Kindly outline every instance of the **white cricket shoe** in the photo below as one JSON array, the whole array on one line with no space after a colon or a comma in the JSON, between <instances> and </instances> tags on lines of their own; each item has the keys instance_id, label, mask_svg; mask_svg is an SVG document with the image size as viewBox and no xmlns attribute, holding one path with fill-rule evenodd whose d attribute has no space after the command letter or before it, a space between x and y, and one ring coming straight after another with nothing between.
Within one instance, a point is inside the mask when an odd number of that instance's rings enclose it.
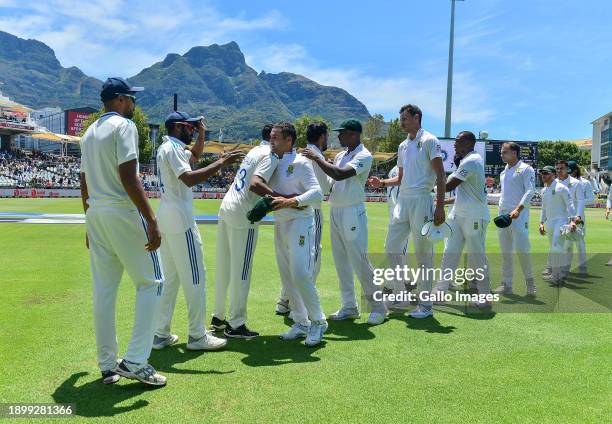
<instances>
[{"instance_id":1,"label":"white cricket shoe","mask_svg":"<svg viewBox=\"0 0 612 424\"><path fill-rule=\"evenodd\" d=\"M152 348L156 350L160 350L166 347L174 344L178 342L179 338L176 334L171 334L166 337L160 337L156 335L155 334Z\"/></svg>"},{"instance_id":2,"label":"white cricket shoe","mask_svg":"<svg viewBox=\"0 0 612 424\"><path fill-rule=\"evenodd\" d=\"M492 290L492 293L497 294L508 295L512 295L513 293L512 286L505 283L502 283L500 286Z\"/></svg>"},{"instance_id":3,"label":"white cricket shoe","mask_svg":"<svg viewBox=\"0 0 612 424\"><path fill-rule=\"evenodd\" d=\"M356 319L360 318L360 314L358 308L357 307L353 308L342 308L327 317L330 320L343 320Z\"/></svg>"},{"instance_id":4,"label":"white cricket shoe","mask_svg":"<svg viewBox=\"0 0 612 424\"><path fill-rule=\"evenodd\" d=\"M426 318L434 315L433 314L432 306L427 306L422 304L418 304L416 308L411 312L409 314L410 317L420 319Z\"/></svg>"},{"instance_id":5,"label":"white cricket shoe","mask_svg":"<svg viewBox=\"0 0 612 424\"><path fill-rule=\"evenodd\" d=\"M315 346L321 343L324 334L328 327L328 323L325 321L321 321L317 323L316 322L312 322L310 327L308 333L307 337L305 341L305 345L311 347Z\"/></svg>"},{"instance_id":6,"label":"white cricket shoe","mask_svg":"<svg viewBox=\"0 0 612 424\"><path fill-rule=\"evenodd\" d=\"M280 337L283 340L293 340L301 338L306 338L309 330L309 326L303 325L295 322L287 332L281 334Z\"/></svg>"},{"instance_id":7,"label":"white cricket shoe","mask_svg":"<svg viewBox=\"0 0 612 424\"><path fill-rule=\"evenodd\" d=\"M371 312L366 323L373 326L378 325L384 323L387 316L387 312Z\"/></svg>"},{"instance_id":8,"label":"white cricket shoe","mask_svg":"<svg viewBox=\"0 0 612 424\"><path fill-rule=\"evenodd\" d=\"M527 291L527 296L534 297L536 294L536 288L535 281L532 279L526 281Z\"/></svg>"},{"instance_id":9,"label":"white cricket shoe","mask_svg":"<svg viewBox=\"0 0 612 424\"><path fill-rule=\"evenodd\" d=\"M155 386L165 386L167 381L166 377L160 374L149 364L138 364L127 361L124 358L117 366L114 371L125 378L137 380L145 384Z\"/></svg>"},{"instance_id":10,"label":"white cricket shoe","mask_svg":"<svg viewBox=\"0 0 612 424\"><path fill-rule=\"evenodd\" d=\"M227 339L217 337L213 335L208 331L204 336L198 339L189 336L188 342L186 345L187 350L194 350L212 351L219 350L226 346L227 342Z\"/></svg>"}]
</instances>

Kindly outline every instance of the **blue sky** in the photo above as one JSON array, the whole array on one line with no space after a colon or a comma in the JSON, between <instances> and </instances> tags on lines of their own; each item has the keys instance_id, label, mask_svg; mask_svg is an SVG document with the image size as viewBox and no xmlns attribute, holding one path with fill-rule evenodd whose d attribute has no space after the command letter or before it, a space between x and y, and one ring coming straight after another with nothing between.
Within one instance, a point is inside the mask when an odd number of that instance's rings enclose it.
<instances>
[{"instance_id":1,"label":"blue sky","mask_svg":"<svg viewBox=\"0 0 612 424\"><path fill-rule=\"evenodd\" d=\"M0 0L0 29L25 38L36 38L51 46L64 66L77 66L88 74L102 79L110 75L131 76L171 53L185 53L191 46L238 41L250 67L268 72L290 71L302 74L323 84L342 87L365 103L371 113L381 113L388 119L396 117L398 108L408 102L419 104L424 112L424 126L439 136L443 134L450 11L450 0L393 0L381 2L334 0L305 2L261 0L151 2L111 0L25 2L17 0ZM612 110L612 3L608 0L468 0L457 3L453 122L453 134L464 129L487 130L494 139L575 139L592 137L591 121Z\"/></svg>"}]
</instances>

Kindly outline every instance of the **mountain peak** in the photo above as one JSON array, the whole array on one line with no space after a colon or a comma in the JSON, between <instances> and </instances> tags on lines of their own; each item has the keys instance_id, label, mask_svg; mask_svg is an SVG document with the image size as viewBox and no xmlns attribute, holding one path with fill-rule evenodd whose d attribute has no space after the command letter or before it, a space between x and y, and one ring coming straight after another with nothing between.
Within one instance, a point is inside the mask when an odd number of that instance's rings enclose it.
<instances>
[{"instance_id":1,"label":"mountain peak","mask_svg":"<svg viewBox=\"0 0 612 424\"><path fill-rule=\"evenodd\" d=\"M60 63L56 57L54 51L44 43L40 41L32 39L23 39L6 32L0 31L0 45L3 47L0 50L0 57L8 59L12 57L21 57L25 59L40 61L44 62L49 66L58 68L61 67Z\"/></svg>"}]
</instances>

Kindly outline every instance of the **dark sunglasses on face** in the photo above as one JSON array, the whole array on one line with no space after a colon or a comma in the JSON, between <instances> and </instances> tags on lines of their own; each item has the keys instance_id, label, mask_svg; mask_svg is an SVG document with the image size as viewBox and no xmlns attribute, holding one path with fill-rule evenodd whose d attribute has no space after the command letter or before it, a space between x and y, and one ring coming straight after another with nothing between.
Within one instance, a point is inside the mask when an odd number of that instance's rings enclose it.
<instances>
[{"instance_id":1,"label":"dark sunglasses on face","mask_svg":"<svg viewBox=\"0 0 612 424\"><path fill-rule=\"evenodd\" d=\"M117 95L127 97L131 99L132 99L133 103L136 104L136 96L128 94L122 93L116 93Z\"/></svg>"}]
</instances>

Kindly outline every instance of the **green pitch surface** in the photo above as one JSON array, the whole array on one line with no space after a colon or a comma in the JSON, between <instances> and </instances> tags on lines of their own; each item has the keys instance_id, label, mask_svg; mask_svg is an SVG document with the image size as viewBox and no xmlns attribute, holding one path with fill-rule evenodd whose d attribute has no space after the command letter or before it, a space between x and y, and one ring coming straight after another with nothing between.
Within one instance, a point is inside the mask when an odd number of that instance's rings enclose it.
<instances>
[{"instance_id":1,"label":"green pitch surface","mask_svg":"<svg viewBox=\"0 0 612 424\"><path fill-rule=\"evenodd\" d=\"M150 362L168 378L168 386L154 391L136 382L123 379L115 386L103 386L98 379L92 318L92 289L83 225L44 225L0 224L0 337L0 402L75 403L78 418L113 419L130 422L286 422L610 422L612 383L612 316L608 313L501 313L477 316L438 309L433 319L415 320L396 313L383 325L369 328L364 317L354 323L332 323L321 347L307 349L301 342L283 342L277 337L288 325L273 313L280 284L273 252L273 227L262 225L256 251L249 304L249 326L263 335L251 341L230 340L225 352L197 353L185 351L187 323L185 302L179 294L173 328L180 338L179 344L151 354ZM0 212L80 213L80 199L0 199ZM325 313L332 313L339 305L339 291L330 248L327 209L323 241L323 263L318 285ZM125 351L133 319L134 289L126 276L119 291L117 320L120 352ZM602 209L589 211L588 248L590 253L611 253L612 223L604 221ZM371 252L382 252L388 218L386 204L368 204ZM208 286L208 311L213 308L216 225L200 226L204 244ZM533 252L545 252L546 240L535 233L539 210L531 211ZM220 204L216 201L195 201L197 214L215 214ZM598 268L597 285L612 285L612 268ZM490 254L499 251L495 228L491 223L487 241ZM525 289L519 277L515 290L522 296ZM493 277L492 286L498 285L499 277ZM544 286L537 270L539 288Z\"/></svg>"}]
</instances>

